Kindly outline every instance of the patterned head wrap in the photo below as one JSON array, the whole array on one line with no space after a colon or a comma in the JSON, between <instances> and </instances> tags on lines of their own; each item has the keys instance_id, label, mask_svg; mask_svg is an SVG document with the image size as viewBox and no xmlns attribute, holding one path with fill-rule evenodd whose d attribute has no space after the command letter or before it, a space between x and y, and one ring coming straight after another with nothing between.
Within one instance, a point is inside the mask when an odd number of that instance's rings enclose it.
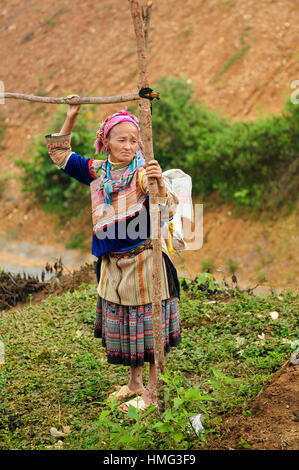
<instances>
[{"instance_id":1,"label":"patterned head wrap","mask_svg":"<svg viewBox=\"0 0 299 470\"><path fill-rule=\"evenodd\" d=\"M134 124L137 128L138 132L138 140L140 149L142 152L143 148L142 142L140 136L140 131L139 122L136 116L132 114L127 111L127 105L125 108L120 110L112 115L106 118L106 120L100 123L98 129L96 133L95 146L96 151L95 152L96 155L101 153L102 149L107 156L108 153L104 146L104 139L108 134L113 127L118 124L122 122L130 122Z\"/></svg>"},{"instance_id":2,"label":"patterned head wrap","mask_svg":"<svg viewBox=\"0 0 299 470\"><path fill-rule=\"evenodd\" d=\"M130 183L137 168L141 167L145 161L143 154L143 147L140 135L140 130L138 118L127 111L127 106L125 108L110 116L104 121L100 125L96 133L96 138L95 142L96 154L98 154L103 150L107 158L101 167L101 171L99 177L101 180L101 188L103 191L103 199L104 203L102 207L101 215L103 215L107 206L111 204L111 192L118 192L124 188ZM122 122L131 122L138 128L138 138L139 148L124 173L118 181L111 181L111 164L108 158L108 152L104 146L104 139L112 128Z\"/></svg>"}]
</instances>

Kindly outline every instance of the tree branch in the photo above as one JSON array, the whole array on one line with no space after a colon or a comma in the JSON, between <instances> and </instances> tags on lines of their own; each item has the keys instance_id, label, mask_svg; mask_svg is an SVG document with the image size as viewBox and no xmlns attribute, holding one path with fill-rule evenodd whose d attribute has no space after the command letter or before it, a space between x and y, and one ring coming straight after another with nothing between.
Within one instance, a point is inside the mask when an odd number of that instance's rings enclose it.
<instances>
[{"instance_id":1,"label":"tree branch","mask_svg":"<svg viewBox=\"0 0 299 470\"><path fill-rule=\"evenodd\" d=\"M150 23L151 13L152 1L148 1L146 7L145 5L142 9L142 16L144 24L145 43L145 47L147 51L148 45L148 40Z\"/></svg>"},{"instance_id":2,"label":"tree branch","mask_svg":"<svg viewBox=\"0 0 299 470\"><path fill-rule=\"evenodd\" d=\"M0 93L0 98L8 98L25 100L29 101L46 103L55 104L107 104L140 100L138 93L134 93L121 95L101 97L86 97L74 98L70 99L63 97L59 98L30 95L15 93L3 92L5 93Z\"/></svg>"}]
</instances>

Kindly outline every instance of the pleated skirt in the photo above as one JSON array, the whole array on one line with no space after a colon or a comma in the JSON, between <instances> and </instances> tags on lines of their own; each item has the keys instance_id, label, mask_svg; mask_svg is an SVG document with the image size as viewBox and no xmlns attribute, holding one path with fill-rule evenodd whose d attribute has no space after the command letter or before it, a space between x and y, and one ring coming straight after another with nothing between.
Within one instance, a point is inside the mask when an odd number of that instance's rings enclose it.
<instances>
[{"instance_id":1,"label":"pleated skirt","mask_svg":"<svg viewBox=\"0 0 299 470\"><path fill-rule=\"evenodd\" d=\"M108 363L113 364L120 364L134 368L139 366L143 366L145 362L154 363L153 325L152 324L152 304L139 305L133 306L120 305L101 298L98 294L94 335L97 338L102 338L102 344L106 350ZM170 346L178 346L181 342L181 324L178 300L176 296L162 301L162 320L164 343L164 353L167 354L170 350Z\"/></svg>"}]
</instances>

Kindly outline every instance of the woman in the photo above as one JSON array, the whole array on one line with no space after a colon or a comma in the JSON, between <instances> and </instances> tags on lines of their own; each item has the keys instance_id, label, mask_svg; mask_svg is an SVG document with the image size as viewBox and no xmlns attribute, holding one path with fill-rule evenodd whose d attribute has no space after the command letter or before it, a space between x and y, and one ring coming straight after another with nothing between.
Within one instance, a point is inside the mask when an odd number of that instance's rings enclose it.
<instances>
[{"instance_id":1,"label":"woman","mask_svg":"<svg viewBox=\"0 0 299 470\"><path fill-rule=\"evenodd\" d=\"M178 200L176 195L165 185L160 165L155 159L146 164L143 157L139 126L137 118L125 109L108 117L100 126L96 134L96 154L104 151L103 160L82 157L71 151L71 132L81 105L69 105L66 119L59 134L51 134L45 137L49 154L54 163L65 173L90 186L91 190L93 229L92 252L98 259L96 270L98 286L98 295L94 336L102 339L102 343L106 350L108 362L112 364L122 364L130 367L129 383L113 394L119 402L141 394L138 407L145 408L156 401L156 376L154 362L151 300L153 253L150 235L149 200L147 177L157 178L158 191L161 198L161 221L169 221L173 216ZM171 346L177 346L181 341L181 326L178 301L180 294L176 270L169 257L166 243L162 237L162 317L165 354L169 352ZM143 387L142 368L145 362L150 362L148 387ZM128 402L120 406L121 411L128 412ZM78 97L69 94L68 98Z\"/></svg>"}]
</instances>

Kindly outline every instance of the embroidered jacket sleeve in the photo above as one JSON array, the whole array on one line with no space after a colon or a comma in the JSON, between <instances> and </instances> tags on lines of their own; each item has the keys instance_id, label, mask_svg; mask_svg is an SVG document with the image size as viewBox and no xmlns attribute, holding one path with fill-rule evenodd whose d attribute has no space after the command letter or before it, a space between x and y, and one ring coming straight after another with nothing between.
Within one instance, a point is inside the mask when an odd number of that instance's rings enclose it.
<instances>
[{"instance_id":1,"label":"embroidered jacket sleeve","mask_svg":"<svg viewBox=\"0 0 299 470\"><path fill-rule=\"evenodd\" d=\"M167 195L160 198L161 202L160 204L161 216L161 221L167 221L172 220L179 202L177 195L170 188L166 180L164 178L163 180L167 190ZM139 183L142 190L144 194L148 194L149 190L148 189L148 180L144 169L141 169L139 176Z\"/></svg>"},{"instance_id":2,"label":"embroidered jacket sleeve","mask_svg":"<svg viewBox=\"0 0 299 470\"><path fill-rule=\"evenodd\" d=\"M54 164L66 174L76 179L81 183L89 185L92 181L98 177L98 173L104 160L97 160L90 158L86 158L79 155L72 151L71 146L71 134L66 135L50 134L45 136L48 153Z\"/></svg>"}]
</instances>

